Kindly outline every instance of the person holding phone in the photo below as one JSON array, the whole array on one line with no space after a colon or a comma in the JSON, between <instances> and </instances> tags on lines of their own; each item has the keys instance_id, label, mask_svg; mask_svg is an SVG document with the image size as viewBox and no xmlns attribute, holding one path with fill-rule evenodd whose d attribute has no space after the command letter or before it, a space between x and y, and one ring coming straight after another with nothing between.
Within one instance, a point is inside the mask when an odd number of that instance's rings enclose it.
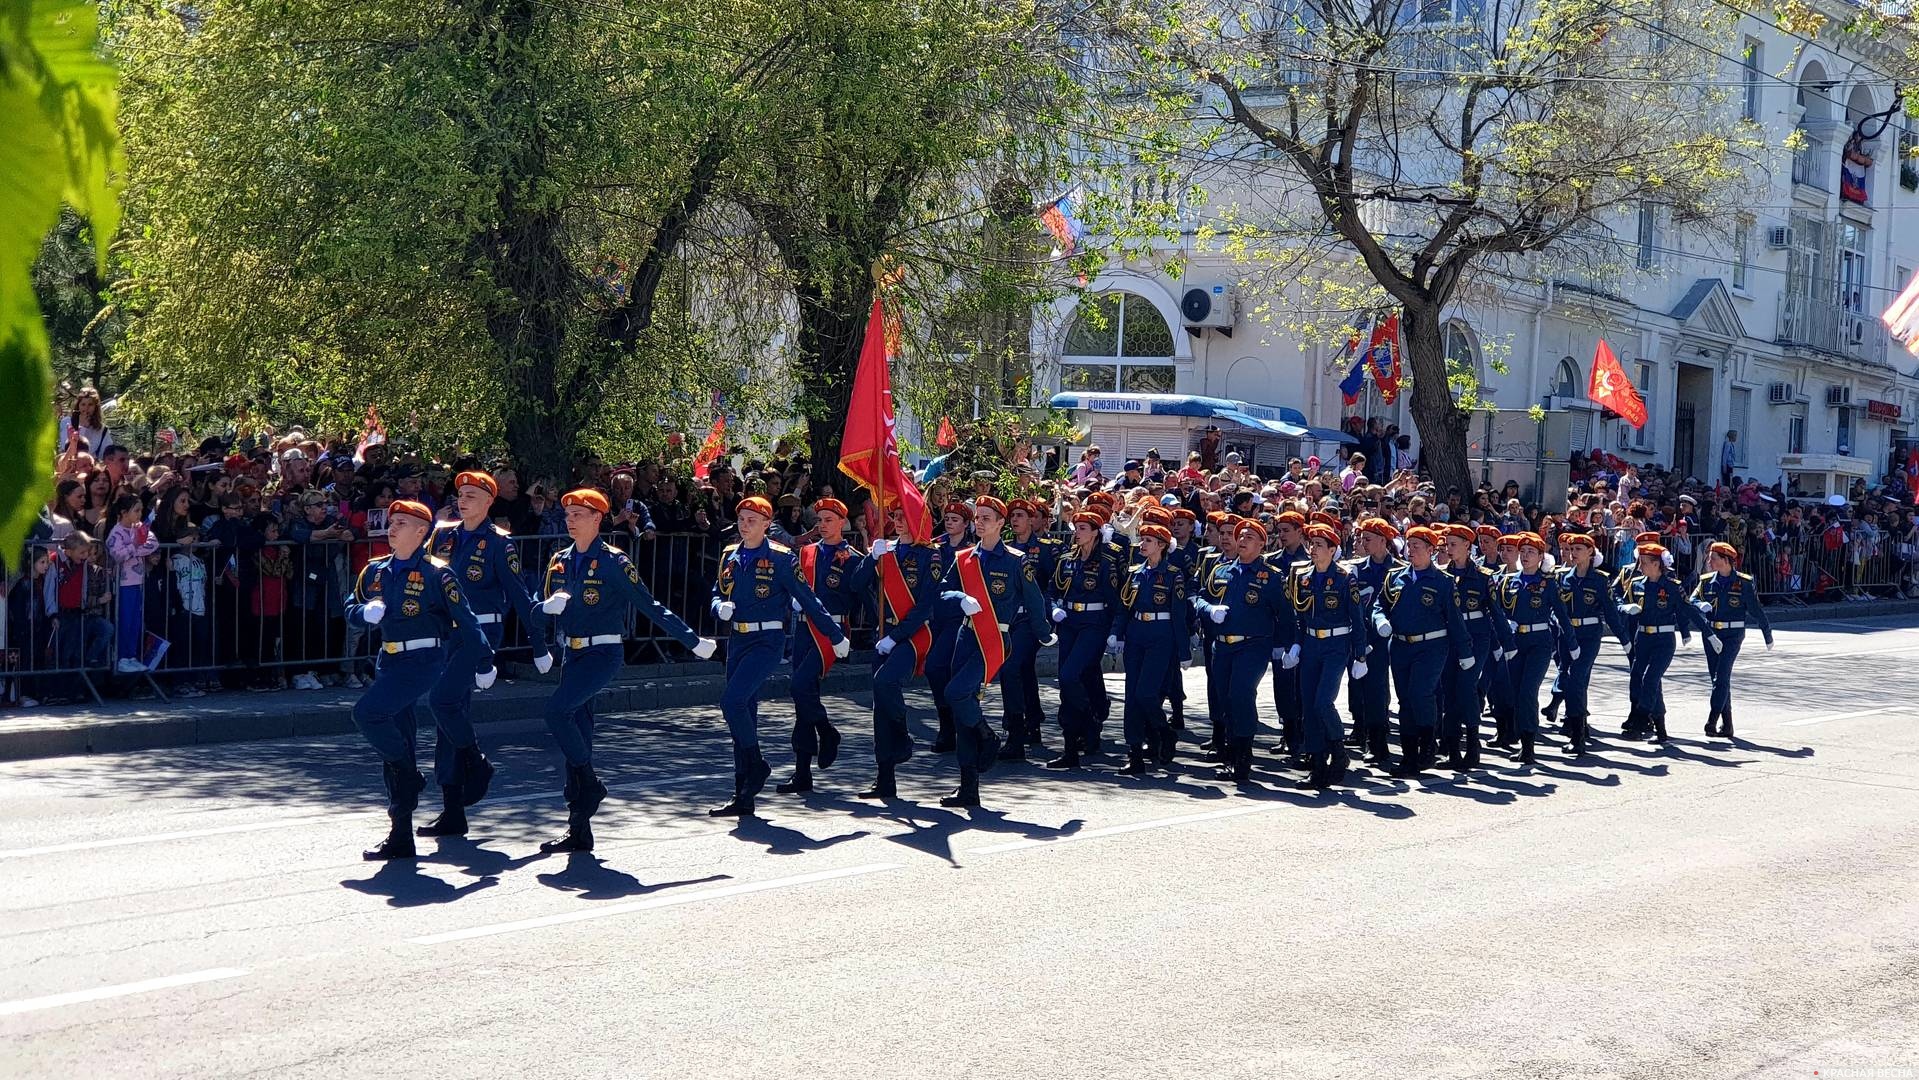
<instances>
[{"instance_id":1,"label":"person holding phone","mask_svg":"<svg viewBox=\"0 0 1919 1080\"><path fill-rule=\"evenodd\" d=\"M160 547L142 518L142 501L138 495L124 494L113 500L110 516L114 523L107 539L106 550L115 570L118 593L117 641L115 670L122 674L137 674L147 670L140 658L144 632L144 599L148 560Z\"/></svg>"}]
</instances>

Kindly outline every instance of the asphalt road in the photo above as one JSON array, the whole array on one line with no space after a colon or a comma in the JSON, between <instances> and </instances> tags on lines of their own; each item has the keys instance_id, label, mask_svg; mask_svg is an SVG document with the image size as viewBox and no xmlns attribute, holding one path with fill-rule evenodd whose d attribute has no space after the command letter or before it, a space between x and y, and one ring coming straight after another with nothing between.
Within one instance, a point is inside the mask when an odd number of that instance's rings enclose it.
<instances>
[{"instance_id":1,"label":"asphalt road","mask_svg":"<svg viewBox=\"0 0 1919 1080\"><path fill-rule=\"evenodd\" d=\"M421 860L373 867L357 857L383 830L376 767L355 738L246 744L0 765L0 1076L13 1077L1081 1077L1919 1077L1919 772L1911 686L1919 627L1829 622L1797 624L1741 660L1737 744L1703 738L1705 668L1697 640L1667 684L1674 743L1663 749L1606 738L1600 754L1573 768L1550 747L1529 771L1492 754L1483 772L1411 784L1372 774L1333 797L1300 790L1262 753L1256 790L1234 792L1193 762L1176 777L1130 782L1105 768L1058 776L1027 766L989 774L983 811L940 810L953 765L923 754L902 774L902 801L884 807L849 798L871 777L862 701L829 701L853 737L812 798L766 796L759 821L713 821L701 812L726 794L730 758L716 710L640 715L602 729L599 771L616 790L600 818L595 856L540 856L535 847L561 823L555 751L537 735L489 747L503 771L467 842L423 842ZM1625 712L1623 654L1607 644L1594 691L1600 728L1616 732ZM791 707L763 708L768 748L783 749Z\"/></svg>"}]
</instances>

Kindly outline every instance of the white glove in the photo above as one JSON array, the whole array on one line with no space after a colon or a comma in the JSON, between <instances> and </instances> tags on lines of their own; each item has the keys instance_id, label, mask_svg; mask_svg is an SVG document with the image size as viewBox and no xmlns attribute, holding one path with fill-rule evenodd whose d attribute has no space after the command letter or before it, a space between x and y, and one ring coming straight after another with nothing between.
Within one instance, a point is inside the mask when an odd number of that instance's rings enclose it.
<instances>
[{"instance_id":1,"label":"white glove","mask_svg":"<svg viewBox=\"0 0 1919 1080\"><path fill-rule=\"evenodd\" d=\"M836 658L845 659L850 653L850 642L844 637L833 646L833 652Z\"/></svg>"},{"instance_id":2,"label":"white glove","mask_svg":"<svg viewBox=\"0 0 1919 1080\"><path fill-rule=\"evenodd\" d=\"M475 684L477 689L483 691L493 686L496 681L498 672L496 668L490 666L488 669L475 675Z\"/></svg>"},{"instance_id":3,"label":"white glove","mask_svg":"<svg viewBox=\"0 0 1919 1080\"><path fill-rule=\"evenodd\" d=\"M1707 601L1701 600L1694 602L1693 606L1703 614L1710 614L1713 609L1713 605Z\"/></svg>"},{"instance_id":4,"label":"white glove","mask_svg":"<svg viewBox=\"0 0 1919 1080\"><path fill-rule=\"evenodd\" d=\"M1106 646L1107 650L1110 654L1117 655L1121 652L1122 644L1120 640L1114 635L1109 635L1107 639Z\"/></svg>"},{"instance_id":5,"label":"white glove","mask_svg":"<svg viewBox=\"0 0 1919 1080\"><path fill-rule=\"evenodd\" d=\"M1223 605L1217 605L1210 608L1210 619L1216 624L1223 624L1226 620L1228 616L1229 608Z\"/></svg>"},{"instance_id":6,"label":"white glove","mask_svg":"<svg viewBox=\"0 0 1919 1080\"><path fill-rule=\"evenodd\" d=\"M1376 615L1373 620L1373 627L1376 633L1382 637L1389 637L1392 633L1392 627L1389 619L1382 615Z\"/></svg>"},{"instance_id":7,"label":"white glove","mask_svg":"<svg viewBox=\"0 0 1919 1080\"><path fill-rule=\"evenodd\" d=\"M1581 650L1577 647L1574 647L1569 650L1568 654L1569 660L1578 660L1581 654Z\"/></svg>"},{"instance_id":8,"label":"white glove","mask_svg":"<svg viewBox=\"0 0 1919 1080\"><path fill-rule=\"evenodd\" d=\"M1624 614L1631 616L1635 616L1641 613L1642 609L1642 604L1628 604L1620 605L1619 610Z\"/></svg>"},{"instance_id":9,"label":"white glove","mask_svg":"<svg viewBox=\"0 0 1919 1080\"><path fill-rule=\"evenodd\" d=\"M875 652L882 657L889 655L893 650L895 646L894 640L889 636L882 636L875 641Z\"/></svg>"},{"instance_id":10,"label":"white glove","mask_svg":"<svg viewBox=\"0 0 1919 1080\"><path fill-rule=\"evenodd\" d=\"M1292 669L1298 665L1300 658L1300 646L1296 644L1288 648L1285 655L1282 659L1282 665L1283 669Z\"/></svg>"},{"instance_id":11,"label":"white glove","mask_svg":"<svg viewBox=\"0 0 1919 1080\"><path fill-rule=\"evenodd\" d=\"M798 599L790 600L791 610L795 613L800 613L804 610Z\"/></svg>"},{"instance_id":12,"label":"white glove","mask_svg":"<svg viewBox=\"0 0 1919 1080\"><path fill-rule=\"evenodd\" d=\"M1720 651L1722 647L1722 643L1716 634L1708 633L1703 636L1704 644L1714 652Z\"/></svg>"},{"instance_id":13,"label":"white glove","mask_svg":"<svg viewBox=\"0 0 1919 1080\"><path fill-rule=\"evenodd\" d=\"M965 615L978 615L983 609L979 601L969 594L961 596L960 607Z\"/></svg>"},{"instance_id":14,"label":"white glove","mask_svg":"<svg viewBox=\"0 0 1919 1080\"><path fill-rule=\"evenodd\" d=\"M1055 607L1052 612L1052 621L1055 623L1063 623L1067 617L1067 613L1065 609L1060 607Z\"/></svg>"},{"instance_id":15,"label":"white glove","mask_svg":"<svg viewBox=\"0 0 1919 1080\"><path fill-rule=\"evenodd\" d=\"M692 649L693 655L702 660L710 659L717 652L717 642L709 638L700 638Z\"/></svg>"},{"instance_id":16,"label":"white glove","mask_svg":"<svg viewBox=\"0 0 1919 1080\"><path fill-rule=\"evenodd\" d=\"M1496 647L1493 651L1492 656L1492 660L1496 662L1503 661L1507 655L1503 648Z\"/></svg>"},{"instance_id":17,"label":"white glove","mask_svg":"<svg viewBox=\"0 0 1919 1080\"><path fill-rule=\"evenodd\" d=\"M1458 663L1459 670L1470 670L1475 666L1476 662L1475 657L1469 655L1460 657Z\"/></svg>"},{"instance_id":18,"label":"white glove","mask_svg":"<svg viewBox=\"0 0 1919 1080\"><path fill-rule=\"evenodd\" d=\"M1515 621L1508 620L1509 633L1516 634L1518 633L1518 625Z\"/></svg>"},{"instance_id":19,"label":"white glove","mask_svg":"<svg viewBox=\"0 0 1919 1080\"><path fill-rule=\"evenodd\" d=\"M736 609L735 603L729 601L721 601L715 607L715 614L718 619L722 621L730 621Z\"/></svg>"},{"instance_id":20,"label":"white glove","mask_svg":"<svg viewBox=\"0 0 1919 1080\"><path fill-rule=\"evenodd\" d=\"M549 672L553 666L554 660L554 655L550 652L546 652L534 658L533 663L538 673L545 674Z\"/></svg>"},{"instance_id":21,"label":"white glove","mask_svg":"<svg viewBox=\"0 0 1919 1080\"><path fill-rule=\"evenodd\" d=\"M561 591L549 596L540 603L541 610L545 613L551 615L558 615L564 610L570 597L568 593Z\"/></svg>"},{"instance_id":22,"label":"white glove","mask_svg":"<svg viewBox=\"0 0 1919 1080\"><path fill-rule=\"evenodd\" d=\"M383 600L376 598L363 605L362 614L364 622L369 626L378 625L384 616L386 608Z\"/></svg>"},{"instance_id":23,"label":"white glove","mask_svg":"<svg viewBox=\"0 0 1919 1080\"><path fill-rule=\"evenodd\" d=\"M1100 526L1100 534L1102 541L1111 542L1114 534L1113 528L1110 524Z\"/></svg>"},{"instance_id":24,"label":"white glove","mask_svg":"<svg viewBox=\"0 0 1919 1080\"><path fill-rule=\"evenodd\" d=\"M891 539L881 538L873 541L869 553L875 558L881 557L894 549L894 543Z\"/></svg>"},{"instance_id":25,"label":"white glove","mask_svg":"<svg viewBox=\"0 0 1919 1080\"><path fill-rule=\"evenodd\" d=\"M1352 662L1350 669L1352 677L1356 679L1363 679L1367 674L1369 669L1366 663L1362 660L1356 660Z\"/></svg>"}]
</instances>

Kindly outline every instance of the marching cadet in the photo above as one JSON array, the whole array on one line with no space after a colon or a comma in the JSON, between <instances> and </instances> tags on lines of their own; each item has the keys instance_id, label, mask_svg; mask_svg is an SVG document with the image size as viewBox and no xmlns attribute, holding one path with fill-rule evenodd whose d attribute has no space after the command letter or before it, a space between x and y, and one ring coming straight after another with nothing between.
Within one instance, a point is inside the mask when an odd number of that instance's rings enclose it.
<instances>
[{"instance_id":1,"label":"marching cadet","mask_svg":"<svg viewBox=\"0 0 1919 1080\"><path fill-rule=\"evenodd\" d=\"M443 811L437 819L419 828L420 836L464 836L467 830L466 808L483 799L495 769L479 750L470 717L473 676L481 666L489 666L502 642L505 614L511 609L526 629L537 669L545 674L554 662L524 580L518 551L509 534L488 520L499 487L491 475L482 471L462 471L454 480L459 521L437 524L428 544L432 556L446 565L459 582L488 648L485 656L460 650L453 653L428 699L436 720L435 777L442 791Z\"/></svg>"},{"instance_id":2,"label":"marching cadet","mask_svg":"<svg viewBox=\"0 0 1919 1080\"><path fill-rule=\"evenodd\" d=\"M976 545L958 551L941 584L943 592L963 613L964 625L956 636L948 698L955 718L960 781L956 791L940 800L945 807L979 807L979 777L991 767L1000 749L1000 738L983 716L981 704L985 686L1004 673L1013 624L1026 614L1044 612L1049 608L1037 584L1034 568L1019 551L1000 543L1006 513L1004 504L994 496L982 495L975 499L974 518L979 539ZM1020 691L1014 686L1001 685L1004 696L1013 697Z\"/></svg>"},{"instance_id":3,"label":"marching cadet","mask_svg":"<svg viewBox=\"0 0 1919 1080\"><path fill-rule=\"evenodd\" d=\"M1483 524L1475 527L1475 538L1477 542L1476 556L1481 564L1496 572L1502 569L1502 560L1498 549L1502 531L1493 525Z\"/></svg>"},{"instance_id":4,"label":"marching cadet","mask_svg":"<svg viewBox=\"0 0 1919 1080\"><path fill-rule=\"evenodd\" d=\"M780 794L811 792L812 784L811 767L816 754L820 769L829 768L837 758L842 736L830 720L821 698L821 682L837 659L828 638L808 622L797 620L792 636L791 689L795 713L792 741L796 767L791 779L776 786ZM849 512L842 501L828 497L812 504L821 538L798 549L799 579L812 591L835 622L844 629L855 606L862 606L871 578L866 559L843 538Z\"/></svg>"},{"instance_id":5,"label":"marching cadet","mask_svg":"<svg viewBox=\"0 0 1919 1080\"><path fill-rule=\"evenodd\" d=\"M1217 628L1208 619L1196 617L1208 690L1207 705L1210 734L1208 741L1200 745L1206 761L1224 761L1229 745L1225 690L1215 686L1212 660ZM1234 518L1229 512L1215 511L1208 514L1205 529L1207 544L1200 551L1188 579L1189 596L1199 596L1223 557L1228 557L1230 538L1227 533Z\"/></svg>"},{"instance_id":6,"label":"marching cadet","mask_svg":"<svg viewBox=\"0 0 1919 1080\"><path fill-rule=\"evenodd\" d=\"M1105 696L1100 661L1118 596L1119 571L1111 548L1100 539L1106 521L1100 511L1086 508L1073 515L1074 531L1072 543L1056 563L1052 594L1054 601L1051 615L1059 641L1058 683L1061 702L1058 714L1065 744L1059 757L1045 763L1048 769L1068 769L1080 767L1082 748L1097 747L1098 703Z\"/></svg>"},{"instance_id":7,"label":"marching cadet","mask_svg":"<svg viewBox=\"0 0 1919 1080\"><path fill-rule=\"evenodd\" d=\"M1620 609L1633 602L1633 586L1642 576L1637 556L1630 564L1621 568L1614 578L1614 591L1615 607ZM1652 731L1649 716L1633 710L1621 731L1621 737L1643 739L1651 735ZM1670 569L1673 563L1672 555L1664 549L1660 532L1648 530L1634 536L1635 552L1640 545L1660 545L1662 565ZM1629 656L1636 636L1629 644Z\"/></svg>"},{"instance_id":8,"label":"marching cadet","mask_svg":"<svg viewBox=\"0 0 1919 1080\"><path fill-rule=\"evenodd\" d=\"M1516 637L1512 643L1494 653L1487 701L1495 720L1495 737L1490 745L1509 750L1515 743L1517 738L1514 720L1514 699L1512 665ZM1496 589L1499 582L1517 572L1519 549L1517 534L1498 536L1494 542L1491 561L1487 563L1493 572ZM1484 526L1481 526L1481 548L1485 549Z\"/></svg>"},{"instance_id":9,"label":"marching cadet","mask_svg":"<svg viewBox=\"0 0 1919 1080\"><path fill-rule=\"evenodd\" d=\"M1470 672L1478 662L1470 646L1458 647L1470 637L1456 602L1453 579L1431 561L1442 540L1434 529L1417 525L1407 532L1407 563L1396 567L1382 584L1374 604L1372 621L1379 636L1393 640L1388 659L1400 710L1402 757L1396 776L1414 778L1437 761L1436 731L1439 682L1449 661L1460 672Z\"/></svg>"},{"instance_id":10,"label":"marching cadet","mask_svg":"<svg viewBox=\"0 0 1919 1080\"><path fill-rule=\"evenodd\" d=\"M875 639L873 737L877 775L873 786L858 796L869 799L897 798L896 767L911 758L912 742L903 691L906 680L923 674L935 641L928 624L938 597L943 570L937 545L911 542L903 511L897 506L886 511L885 528L889 536L874 540L866 560L866 573L879 582L881 634Z\"/></svg>"},{"instance_id":11,"label":"marching cadet","mask_svg":"<svg viewBox=\"0 0 1919 1080\"><path fill-rule=\"evenodd\" d=\"M1589 533L1564 533L1558 538L1569 562L1556 571L1560 598L1568 616L1569 634L1561 642L1557 696L1563 696L1566 704L1566 730L1572 756L1582 756L1591 737L1589 698L1590 679L1604 631L1610 628L1623 647L1631 642L1613 602L1610 582L1594 564L1596 545Z\"/></svg>"},{"instance_id":12,"label":"marching cadet","mask_svg":"<svg viewBox=\"0 0 1919 1080\"><path fill-rule=\"evenodd\" d=\"M946 685L950 678L954 641L964 618L955 603L944 601L936 604L931 621L934 643L931 655L925 660L925 673L935 706L938 728L931 750L935 753L948 753L955 749L954 720L946 693ZM941 567L951 569L956 552L974 543L972 508L964 502L955 500L947 505L942 514L943 532L935 541Z\"/></svg>"},{"instance_id":13,"label":"marching cadet","mask_svg":"<svg viewBox=\"0 0 1919 1080\"><path fill-rule=\"evenodd\" d=\"M1169 527L1155 523L1141 524L1136 546L1144 561L1131 568L1119 592L1120 609L1108 641L1109 648L1123 653L1126 688L1122 717L1128 749L1128 764L1118 772L1128 776L1146 775L1155 765L1164 768L1172 763L1178 736L1162 707L1168 683L1180 681L1180 663L1190 659L1190 643L1186 623L1193 610L1187 598L1185 572L1166 557L1174 537Z\"/></svg>"},{"instance_id":14,"label":"marching cadet","mask_svg":"<svg viewBox=\"0 0 1919 1080\"><path fill-rule=\"evenodd\" d=\"M345 610L349 623L382 628L383 642L375 679L354 706L355 726L382 759L390 825L388 837L362 856L369 861L415 857L411 817L426 780L416 769L417 703L437 685L448 662L447 642L455 641L453 656L465 658L465 678L484 691L497 677L490 647L460 589L456 576L441 562L424 554L433 514L418 501L395 500L388 508L388 541L392 554L372 558L361 572Z\"/></svg>"},{"instance_id":15,"label":"marching cadet","mask_svg":"<svg viewBox=\"0 0 1919 1080\"><path fill-rule=\"evenodd\" d=\"M1367 673L1348 682L1352 733L1346 744L1362 747L1370 761L1383 767L1389 758L1389 678L1397 686L1396 668L1392 666L1393 630L1381 620L1373 619L1365 650ZM1371 609L1389 577L1406 565L1393 558L1392 542L1399 537L1398 529L1382 518L1372 517L1358 523L1357 535L1361 558L1346 565L1360 580L1361 601ZM1402 729L1406 705L1401 697Z\"/></svg>"},{"instance_id":16,"label":"marching cadet","mask_svg":"<svg viewBox=\"0 0 1919 1080\"><path fill-rule=\"evenodd\" d=\"M1323 790L1341 781L1349 763L1335 703L1343 676L1363 678L1369 670L1364 655L1368 606L1362 602L1359 579L1338 562L1340 532L1322 523L1311 523L1303 530L1307 538L1309 562L1294 568L1285 585L1298 640L1287 649L1282 663L1288 668L1298 667L1300 696L1305 718L1303 750L1314 762L1305 784Z\"/></svg>"},{"instance_id":17,"label":"marching cadet","mask_svg":"<svg viewBox=\"0 0 1919 1080\"><path fill-rule=\"evenodd\" d=\"M1691 595L1693 606L1700 612L1720 646L1708 650L1707 659L1712 683L1706 734L1732 739L1734 734L1730 699L1732 668L1742 645L1747 622L1757 624L1768 650L1774 647L1772 628L1759 600L1752 576L1737 570L1740 553L1726 542L1713 542L1708 548L1708 573L1698 580Z\"/></svg>"},{"instance_id":18,"label":"marching cadet","mask_svg":"<svg viewBox=\"0 0 1919 1080\"><path fill-rule=\"evenodd\" d=\"M1017 670L1019 692L1017 701L1010 695L1006 698L1007 734L999 757L1003 760L1025 760L1027 746L1044 751L1042 728L1045 717L1039 696L1036 666L1040 640L1052 638L1048 607L1035 611L1022 611L1020 620L1014 624L1012 654L1008 662ZM1013 545L1032 568L1035 580L1041 584L1042 595L1051 586L1063 541L1039 533L1046 519L1044 506L1035 500L1015 499L1008 503Z\"/></svg>"},{"instance_id":19,"label":"marching cadet","mask_svg":"<svg viewBox=\"0 0 1919 1080\"><path fill-rule=\"evenodd\" d=\"M750 496L736 505L736 520L740 541L723 551L710 603L713 615L728 626L727 679L720 705L733 743L735 784L732 799L708 812L710 816L753 816L756 798L771 770L758 748L758 694L784 651L788 602L798 604L814 629L824 636L834 656L843 660L850 650L844 631L797 575L797 560L790 548L766 538L773 515L772 504L762 496Z\"/></svg>"},{"instance_id":20,"label":"marching cadet","mask_svg":"<svg viewBox=\"0 0 1919 1080\"><path fill-rule=\"evenodd\" d=\"M1184 692L1183 679L1177 676L1162 685L1163 701L1166 707L1169 723L1175 735L1184 728ZM1168 529L1168 536L1176 536L1177 512L1187 512L1190 516L1190 511L1176 511L1163 503L1143 508L1137 519L1134 553L1138 553L1137 528L1150 523ZM1195 617L1189 604L1182 604L1180 610L1184 626L1180 635L1183 664L1191 661L1191 624ZM1173 571L1184 575L1189 568L1174 561L1174 552L1170 545L1164 557ZM1135 561L1121 567L1124 572L1139 564ZM1166 500L1177 501L1167 495Z\"/></svg>"},{"instance_id":21,"label":"marching cadet","mask_svg":"<svg viewBox=\"0 0 1919 1080\"><path fill-rule=\"evenodd\" d=\"M1472 668L1450 667L1444 670L1445 710L1440 740L1450 770L1461 771L1478 768L1480 757L1479 727L1494 655L1511 647L1511 636L1504 614L1498 611L1493 593L1495 583L1494 572L1474 559L1475 529L1465 524L1453 524L1446 528L1445 539L1449 560L1447 571L1453 578L1455 600L1467 629L1467 638L1455 644L1454 657L1472 656L1476 662Z\"/></svg>"},{"instance_id":22,"label":"marching cadet","mask_svg":"<svg viewBox=\"0 0 1919 1080\"><path fill-rule=\"evenodd\" d=\"M560 680L546 706L545 721L565 759L566 779L563 789L569 812L567 833L540 846L546 851L591 852L594 842L589 822L608 792L593 770L594 698L616 675L623 662L628 610L636 610L690 649L700 660L712 657L718 647L713 640L699 637L680 617L658 602L641 582L637 569L623 552L601 540L601 525L610 505L603 492L579 488L561 497L571 544L552 555L545 574L540 610L553 618L552 640L565 645Z\"/></svg>"},{"instance_id":23,"label":"marching cadet","mask_svg":"<svg viewBox=\"0 0 1919 1080\"><path fill-rule=\"evenodd\" d=\"M1535 763L1535 741L1540 720L1539 693L1549 661L1554 657L1560 635L1568 632L1569 618L1561 601L1556 580L1541 570L1547 544L1537 533L1528 532L1500 537L1501 552L1511 544L1518 552L1516 569L1501 576L1495 587L1495 599L1514 636L1507 663L1511 699L1508 712L1521 748L1518 760L1523 764ZM1571 660L1578 660L1584 653L1576 643L1565 647Z\"/></svg>"},{"instance_id":24,"label":"marching cadet","mask_svg":"<svg viewBox=\"0 0 1919 1080\"><path fill-rule=\"evenodd\" d=\"M1293 613L1287 606L1286 578L1265 557L1267 530L1255 520L1240 519L1231 522L1232 554L1216 563L1192 603L1200 618L1215 627L1213 654L1208 674L1209 696L1217 695L1224 703L1229 743L1216 777L1242 784L1249 783L1253 743L1257 725L1257 690L1276 654L1289 657L1281 662L1289 669L1297 663Z\"/></svg>"},{"instance_id":25,"label":"marching cadet","mask_svg":"<svg viewBox=\"0 0 1919 1080\"><path fill-rule=\"evenodd\" d=\"M1276 714L1281 724L1283 750L1293 765L1303 764L1306 722L1299 673L1296 665L1284 665L1276 652L1272 662ZM1267 559L1286 582L1297 568L1310 562L1303 530L1308 522L1298 511L1284 511L1275 518L1273 530L1277 548Z\"/></svg>"},{"instance_id":26,"label":"marching cadet","mask_svg":"<svg viewBox=\"0 0 1919 1080\"><path fill-rule=\"evenodd\" d=\"M1674 655L1674 632L1689 645L1691 629L1698 627L1710 651L1717 651L1721 644L1703 615L1686 600L1682 587L1665 565L1666 549L1658 543L1644 542L1637 546L1638 572L1630 583L1627 601L1619 610L1630 618L1633 634L1630 656L1630 731L1632 719L1642 722L1637 730L1651 729L1651 741L1666 743L1663 677Z\"/></svg>"}]
</instances>

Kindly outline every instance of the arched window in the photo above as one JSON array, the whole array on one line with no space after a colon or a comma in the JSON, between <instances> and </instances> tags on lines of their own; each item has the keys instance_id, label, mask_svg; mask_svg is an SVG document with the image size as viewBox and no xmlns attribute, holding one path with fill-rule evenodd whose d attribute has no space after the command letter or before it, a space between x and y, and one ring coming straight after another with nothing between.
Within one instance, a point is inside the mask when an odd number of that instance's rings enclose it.
<instances>
[{"instance_id":1,"label":"arched window","mask_svg":"<svg viewBox=\"0 0 1919 1080\"><path fill-rule=\"evenodd\" d=\"M1571 356L1565 356L1557 365L1550 394L1565 398L1577 399L1583 396L1580 384L1580 371L1578 362Z\"/></svg>"},{"instance_id":2,"label":"arched window","mask_svg":"<svg viewBox=\"0 0 1919 1080\"><path fill-rule=\"evenodd\" d=\"M1143 297L1114 290L1089 297L1082 304L1064 342L1061 361L1061 390L1070 391L1169 393L1175 390L1174 341L1171 327L1157 309Z\"/></svg>"},{"instance_id":3,"label":"arched window","mask_svg":"<svg viewBox=\"0 0 1919 1080\"><path fill-rule=\"evenodd\" d=\"M1491 389L1485 385L1485 374L1481 358L1469 329L1461 322L1449 322L1445 328L1444 347L1448 375L1455 399L1459 398L1469 385L1480 400L1491 398Z\"/></svg>"}]
</instances>

